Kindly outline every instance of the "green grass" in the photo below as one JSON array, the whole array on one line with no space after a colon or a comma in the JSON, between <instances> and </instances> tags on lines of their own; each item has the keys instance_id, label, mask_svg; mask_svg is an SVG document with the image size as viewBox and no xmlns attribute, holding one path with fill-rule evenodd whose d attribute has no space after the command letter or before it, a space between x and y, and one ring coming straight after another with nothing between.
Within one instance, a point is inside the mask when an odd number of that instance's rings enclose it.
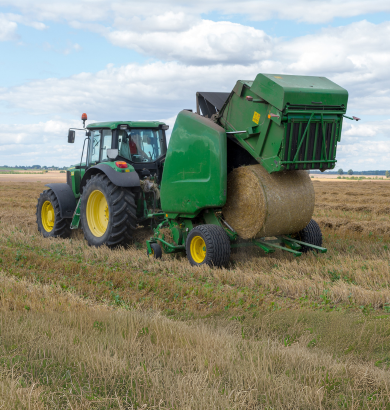
<instances>
[{"instance_id":1,"label":"green grass","mask_svg":"<svg viewBox=\"0 0 390 410\"><path fill-rule=\"evenodd\" d=\"M146 257L144 241L149 233L141 230L137 234L137 245L129 249L89 248L82 238L82 232L75 232L71 240L46 240L36 233L34 206L43 184L25 184L21 190L11 184L0 185L0 349L0 407L16 409L153 409L259 409L316 409L389 409L390 325L390 306L389 239L388 235L323 228L324 244L328 249L328 254L309 254L300 258L281 252L268 256L258 250L251 249L233 253L229 269L195 268L190 266L185 256L165 256L159 261ZM344 217L340 211L326 210L336 222ZM370 212L370 223L384 224L375 212ZM348 212L351 222L365 212ZM324 210L317 210L316 215L322 220ZM324 195L333 197L327 190Z\"/></svg>"}]
</instances>

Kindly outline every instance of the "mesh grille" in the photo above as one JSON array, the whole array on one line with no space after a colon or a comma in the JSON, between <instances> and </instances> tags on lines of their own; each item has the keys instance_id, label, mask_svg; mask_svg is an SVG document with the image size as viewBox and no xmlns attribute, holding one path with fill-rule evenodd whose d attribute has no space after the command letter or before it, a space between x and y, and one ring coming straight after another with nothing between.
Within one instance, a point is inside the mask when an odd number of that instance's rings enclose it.
<instances>
[{"instance_id":1,"label":"mesh grille","mask_svg":"<svg viewBox=\"0 0 390 410\"><path fill-rule=\"evenodd\" d=\"M307 126L307 122L290 122L285 125L285 136L283 154L283 162L287 162L285 165L287 170L298 169L328 169L333 167L336 151L338 125L336 121L326 122L324 120L324 136L321 122L311 122L302 143L301 142ZM324 137L325 136L326 152L324 148ZM327 162L316 162L322 160ZM300 152L297 153L298 147ZM303 161L311 161L309 162L301 162ZM294 163L289 163L291 160Z\"/></svg>"}]
</instances>

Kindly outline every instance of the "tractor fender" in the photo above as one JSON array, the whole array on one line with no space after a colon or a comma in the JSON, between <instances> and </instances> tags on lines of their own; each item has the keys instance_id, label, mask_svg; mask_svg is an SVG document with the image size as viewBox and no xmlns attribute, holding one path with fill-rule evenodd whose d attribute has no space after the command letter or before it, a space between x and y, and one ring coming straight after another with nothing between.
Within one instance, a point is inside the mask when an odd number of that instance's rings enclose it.
<instances>
[{"instance_id":1,"label":"tractor fender","mask_svg":"<svg viewBox=\"0 0 390 410\"><path fill-rule=\"evenodd\" d=\"M91 176L96 175L100 173L104 173L113 184L120 187L129 188L140 188L140 180L137 172L129 172L124 173L118 172L108 165L104 164L99 164L88 169L85 173L82 179L80 186L80 192L82 193L84 187Z\"/></svg>"},{"instance_id":2,"label":"tractor fender","mask_svg":"<svg viewBox=\"0 0 390 410\"><path fill-rule=\"evenodd\" d=\"M57 198L59 203L60 213L60 218L72 218L74 212L76 208L76 200L73 191L67 183L53 183L44 185L49 188L53 191Z\"/></svg>"}]
</instances>

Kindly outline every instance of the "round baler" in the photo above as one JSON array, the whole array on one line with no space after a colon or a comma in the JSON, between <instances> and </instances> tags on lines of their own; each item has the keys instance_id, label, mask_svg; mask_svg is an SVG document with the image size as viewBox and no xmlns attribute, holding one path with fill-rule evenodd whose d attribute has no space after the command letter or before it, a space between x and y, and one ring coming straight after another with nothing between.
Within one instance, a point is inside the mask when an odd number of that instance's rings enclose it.
<instances>
[{"instance_id":1,"label":"round baler","mask_svg":"<svg viewBox=\"0 0 390 410\"><path fill-rule=\"evenodd\" d=\"M191 265L225 266L229 261L231 249L244 246L255 246L267 253L283 250L298 256L307 251L325 252L320 228L312 218L314 209L314 189L308 172L314 169L323 171L335 168L337 144L340 140L343 118L359 119L346 117L348 94L346 90L324 77L258 74L254 81L237 81L231 93L201 92L196 93L197 113L185 109L178 114L167 149L165 133L168 125L155 121L121 121L90 124L85 128L86 114L82 116L87 160L67 170L67 184L48 184L48 190L41 194L37 206L37 229L46 237L68 237L71 229L82 227L86 239L91 246L107 245L111 246L128 245L137 226L150 223L154 234L146 242L148 254L158 259L165 253L185 252ZM69 129L68 142L73 143L75 139L75 129Z\"/></svg>"},{"instance_id":2,"label":"round baler","mask_svg":"<svg viewBox=\"0 0 390 410\"><path fill-rule=\"evenodd\" d=\"M347 108L348 94L346 90L324 77L258 74L254 81L238 81L231 93L197 92L197 113L185 110L179 113L172 133L165 163L161 187L161 208L165 218L156 228L153 236L147 243L149 253L159 244L166 253L185 251L191 264L225 266L229 260L231 247L256 246L268 253L281 249L298 256L310 250L324 252L321 230L313 218L315 197L309 171L333 169L336 162L336 148L341 136L342 122Z\"/></svg>"}]
</instances>

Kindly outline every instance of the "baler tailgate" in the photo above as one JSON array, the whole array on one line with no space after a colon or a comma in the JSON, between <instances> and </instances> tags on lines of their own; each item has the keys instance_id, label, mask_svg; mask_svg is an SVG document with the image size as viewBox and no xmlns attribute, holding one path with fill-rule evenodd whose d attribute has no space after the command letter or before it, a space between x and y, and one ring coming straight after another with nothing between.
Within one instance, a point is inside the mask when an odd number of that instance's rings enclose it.
<instances>
[{"instance_id":1,"label":"baler tailgate","mask_svg":"<svg viewBox=\"0 0 390 410\"><path fill-rule=\"evenodd\" d=\"M283 148L281 154L281 159L287 170L310 169L324 169L333 168L333 164L335 163L336 145L339 139L340 119L334 116L330 117L331 118L312 114L309 119L299 118L290 118L285 125L284 139Z\"/></svg>"}]
</instances>

